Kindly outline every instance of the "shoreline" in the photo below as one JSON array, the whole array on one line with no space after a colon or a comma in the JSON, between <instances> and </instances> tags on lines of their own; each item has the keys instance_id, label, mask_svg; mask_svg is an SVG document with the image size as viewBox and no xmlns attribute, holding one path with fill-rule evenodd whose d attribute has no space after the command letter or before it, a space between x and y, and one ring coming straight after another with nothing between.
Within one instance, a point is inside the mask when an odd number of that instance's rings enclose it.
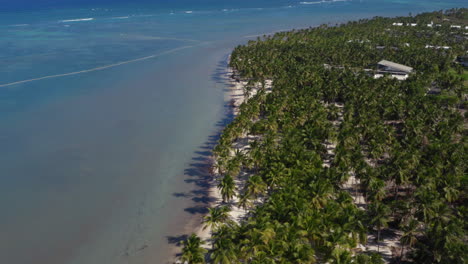
<instances>
[{"instance_id":1,"label":"shoreline","mask_svg":"<svg viewBox=\"0 0 468 264\"><path fill-rule=\"evenodd\" d=\"M219 173L213 168L216 163L216 158L211 153L205 162L211 178L205 182L207 186L203 188L206 193L205 198L208 202L205 207L207 212L190 217L183 229L183 234L188 235L195 234L202 239L205 243L203 247L208 250L211 249L211 245L210 241L211 237L211 231L210 227L204 228L203 219L208 213L208 209L223 205L222 196L217 186L219 182ZM239 114L239 107L246 99L243 89L247 82L238 81L233 78L234 70L228 66L220 76L225 80L225 97L226 111L223 117L229 117L229 123L233 121ZM230 203L232 207L230 213L229 213L232 219L238 222L247 212L234 205L237 201L236 197ZM168 263L180 263L180 256L182 247L181 243L177 243L173 248L171 255L171 259L169 259ZM216 134L217 135L221 134L225 127L224 125ZM229 54L227 61L227 65L229 64L230 56ZM240 184L238 180L236 178L236 184ZM210 150L212 151L217 142ZM239 194L237 190L235 194Z\"/></svg>"},{"instance_id":2,"label":"shoreline","mask_svg":"<svg viewBox=\"0 0 468 264\"><path fill-rule=\"evenodd\" d=\"M225 113L228 115L232 115L231 123L239 114L239 106L248 99L244 96L243 88L247 82L237 81L233 78L234 70L228 66L224 78L226 78L227 92L228 101L227 103L228 110L232 113ZM211 201L207 206L207 208L212 208L223 205L222 196L218 187L220 173L213 167L217 162L216 158L212 155L209 158L208 164L210 168L210 174L213 176L209 183L208 191L208 195ZM203 247L207 249L211 248L210 240L211 238L211 227L204 228L203 218L193 230L196 235L202 239L205 243ZM235 198L229 203L231 206L231 210L229 214L232 219L237 222L247 213L243 210L234 205L238 200ZM236 180L236 185L240 185L237 179ZM228 63L229 65L230 56L228 57ZM236 190L236 195L238 194L238 190ZM206 216L208 214L204 214L203 217Z\"/></svg>"},{"instance_id":3,"label":"shoreline","mask_svg":"<svg viewBox=\"0 0 468 264\"><path fill-rule=\"evenodd\" d=\"M207 193L204 197L208 202L203 208L207 210L202 214L191 217L188 222L184 227L184 234L188 236L195 233L204 243L203 248L210 250L212 249L211 238L211 227L204 228L203 219L208 213L208 209L217 207L223 205L230 205L229 216L231 220L239 224L252 209L245 210L237 206L238 202L239 191L244 188L246 180L251 174L242 169L234 181L236 185L235 197L227 203L223 203L220 189L218 188L219 180L222 176L215 168L217 160L212 153L206 160L206 168L211 177L206 182L206 187L202 189ZM248 82L233 76L238 76L233 68L229 67L229 63L231 56L229 55L227 59L227 66L221 75L225 82L225 104L226 110L225 117L229 117L229 123L233 121L240 113L240 106L255 95L260 87L260 84L255 84L247 97L243 90L248 84ZM251 141L258 139L258 136L244 134L239 137L237 141L233 142L230 156L233 157L236 150L245 153L249 150ZM170 263L180 263L180 256L182 247L181 242L174 246L174 250L172 254L173 258ZM266 85L267 92L271 91L272 82L267 80ZM216 135L220 135L228 123L226 123ZM210 150L211 152L217 144L217 140ZM258 200L257 202L261 203L264 201Z\"/></svg>"}]
</instances>

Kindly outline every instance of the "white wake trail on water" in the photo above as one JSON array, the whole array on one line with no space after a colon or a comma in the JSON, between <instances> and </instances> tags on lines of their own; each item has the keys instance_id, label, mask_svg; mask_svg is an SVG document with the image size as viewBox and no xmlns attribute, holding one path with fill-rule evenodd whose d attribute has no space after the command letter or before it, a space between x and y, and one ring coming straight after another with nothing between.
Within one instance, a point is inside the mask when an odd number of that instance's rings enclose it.
<instances>
[{"instance_id":1,"label":"white wake trail on water","mask_svg":"<svg viewBox=\"0 0 468 264\"><path fill-rule=\"evenodd\" d=\"M191 45L189 46L184 46L165 51L160 53L144 57L126 61L120 62L113 64L98 67L84 70L67 73L54 75L50 75L26 80L18 81L10 83L2 84L0 86L1 87L13 86L14 85L26 83L42 80L75 75L97 71L103 70L123 65L133 63L150 59L158 57L164 55L176 52L177 51L194 47L197 45Z\"/></svg>"}]
</instances>

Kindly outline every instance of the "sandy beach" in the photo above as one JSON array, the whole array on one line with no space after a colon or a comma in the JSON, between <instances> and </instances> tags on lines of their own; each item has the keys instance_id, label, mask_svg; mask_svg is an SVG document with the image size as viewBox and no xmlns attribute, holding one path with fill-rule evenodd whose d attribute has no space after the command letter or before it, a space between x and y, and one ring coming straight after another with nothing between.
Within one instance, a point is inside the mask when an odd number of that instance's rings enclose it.
<instances>
[{"instance_id":1,"label":"sandy beach","mask_svg":"<svg viewBox=\"0 0 468 264\"><path fill-rule=\"evenodd\" d=\"M211 155L207 160L207 166L204 170L209 170L211 176L209 180L205 181L206 196L202 198L209 202L206 205L204 212L208 212L208 208L214 208L223 205L229 205L230 209L229 216L232 221L239 223L244 219L249 211L238 206L238 200L239 190L243 189L246 181L251 174L241 169L239 175L235 178L236 188L236 195L232 200L227 203L223 203L220 189L217 187L222 176L217 170L215 165L217 162L215 157ZM233 119L240 114L239 107L246 101L253 97L261 86L260 84L255 84L247 97L243 89L249 84L247 82L234 77L237 75L233 69L228 67L223 73L222 79L225 80L226 89L227 111L226 115ZM184 229L184 234L188 235L194 233L205 242L203 247L210 250L212 246L211 239L211 227L206 227L203 223L203 218L207 213L195 216L190 219ZM258 136L244 134L235 141L232 145L230 156L234 156L237 150L244 154L248 153L250 149L250 143L258 139ZM175 264L178 261L182 247L180 243L174 248ZM267 81L266 86L267 92L271 92L272 81ZM260 199L258 202L261 203Z\"/></svg>"}]
</instances>

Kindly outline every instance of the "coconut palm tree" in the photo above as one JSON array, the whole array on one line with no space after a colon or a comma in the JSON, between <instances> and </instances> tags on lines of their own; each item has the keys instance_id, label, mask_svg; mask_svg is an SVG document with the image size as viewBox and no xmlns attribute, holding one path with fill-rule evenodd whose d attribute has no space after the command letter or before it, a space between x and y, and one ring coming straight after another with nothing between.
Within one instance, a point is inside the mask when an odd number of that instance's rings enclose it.
<instances>
[{"instance_id":1,"label":"coconut palm tree","mask_svg":"<svg viewBox=\"0 0 468 264\"><path fill-rule=\"evenodd\" d=\"M197 235L193 234L187 239L187 240L183 242L184 248L183 246L181 260L193 264L201 263L205 263L205 253L208 251L202 247L205 242L200 239Z\"/></svg>"},{"instance_id":2,"label":"coconut palm tree","mask_svg":"<svg viewBox=\"0 0 468 264\"><path fill-rule=\"evenodd\" d=\"M230 264L239 263L237 259L237 255L235 250L236 248L235 244L229 239L224 238L220 238L215 240L214 247L213 251L210 257L212 263L217 264Z\"/></svg>"},{"instance_id":3,"label":"coconut palm tree","mask_svg":"<svg viewBox=\"0 0 468 264\"><path fill-rule=\"evenodd\" d=\"M226 174L222 179L218 185L219 190L220 189L223 201L223 203L229 202L235 195L236 185L231 175L227 174Z\"/></svg>"},{"instance_id":4,"label":"coconut palm tree","mask_svg":"<svg viewBox=\"0 0 468 264\"><path fill-rule=\"evenodd\" d=\"M380 236L382 228L384 228L388 227L389 218L388 217L389 213L389 209L386 205L381 202L377 201L369 205L369 211L370 221L369 221L371 225L377 228L377 251L380 252Z\"/></svg>"},{"instance_id":5,"label":"coconut palm tree","mask_svg":"<svg viewBox=\"0 0 468 264\"><path fill-rule=\"evenodd\" d=\"M248 179L246 187L247 188L247 192L249 195L250 196L257 197L261 194L262 194L266 191L267 185L266 185L261 177L257 175L254 175Z\"/></svg>"},{"instance_id":6,"label":"coconut palm tree","mask_svg":"<svg viewBox=\"0 0 468 264\"><path fill-rule=\"evenodd\" d=\"M403 225L402 229L404 233L400 239L401 245L402 243L401 253L401 257L403 260L404 256L404 250L406 246L406 248L410 248L412 247L416 244L417 240L417 234L419 223L417 220L412 217Z\"/></svg>"},{"instance_id":7,"label":"coconut palm tree","mask_svg":"<svg viewBox=\"0 0 468 264\"><path fill-rule=\"evenodd\" d=\"M227 206L219 206L221 207L209 208L209 213L205 216L203 220L204 224L203 230L207 229L205 228L210 228L212 232L216 231L216 230L221 224L228 223L229 221L229 214L230 208Z\"/></svg>"}]
</instances>

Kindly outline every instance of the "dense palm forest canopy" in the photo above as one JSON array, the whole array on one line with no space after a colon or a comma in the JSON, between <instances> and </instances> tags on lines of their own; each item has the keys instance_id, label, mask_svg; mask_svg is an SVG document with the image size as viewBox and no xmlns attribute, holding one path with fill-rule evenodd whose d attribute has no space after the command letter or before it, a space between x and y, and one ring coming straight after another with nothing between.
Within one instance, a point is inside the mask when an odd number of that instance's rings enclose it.
<instances>
[{"instance_id":1,"label":"dense palm forest canopy","mask_svg":"<svg viewBox=\"0 0 468 264\"><path fill-rule=\"evenodd\" d=\"M220 174L220 188L226 202L238 196L239 204L250 211L245 219L238 224L220 216L213 232L210 259L212 263L364 263L402 262L423 263L465 263L468 258L467 233L467 135L466 117L467 69L456 62L456 57L468 55L468 9L457 9L397 18L376 18L343 24L277 33L238 47L232 53L230 65L235 71L235 77L248 82L245 93L257 86L259 91L243 104L236 119L226 127L214 152ZM389 76L375 79L373 75L376 63L382 60L388 60L414 68L408 79L400 81ZM234 141L246 134L256 136L248 151L231 155ZM389 235L398 241L397 253L389 257L378 253ZM242 170L250 173L244 188L237 190L233 181ZM211 220L229 209L228 205L210 210ZM271 92L267 92L265 83L268 79L273 81ZM360 193L366 199L361 205L354 200ZM378 250L366 250L365 245L376 243ZM351 189L344 187L351 177L355 183ZM375 241L368 241L371 234ZM333 153L327 150L332 145Z\"/></svg>"}]
</instances>

